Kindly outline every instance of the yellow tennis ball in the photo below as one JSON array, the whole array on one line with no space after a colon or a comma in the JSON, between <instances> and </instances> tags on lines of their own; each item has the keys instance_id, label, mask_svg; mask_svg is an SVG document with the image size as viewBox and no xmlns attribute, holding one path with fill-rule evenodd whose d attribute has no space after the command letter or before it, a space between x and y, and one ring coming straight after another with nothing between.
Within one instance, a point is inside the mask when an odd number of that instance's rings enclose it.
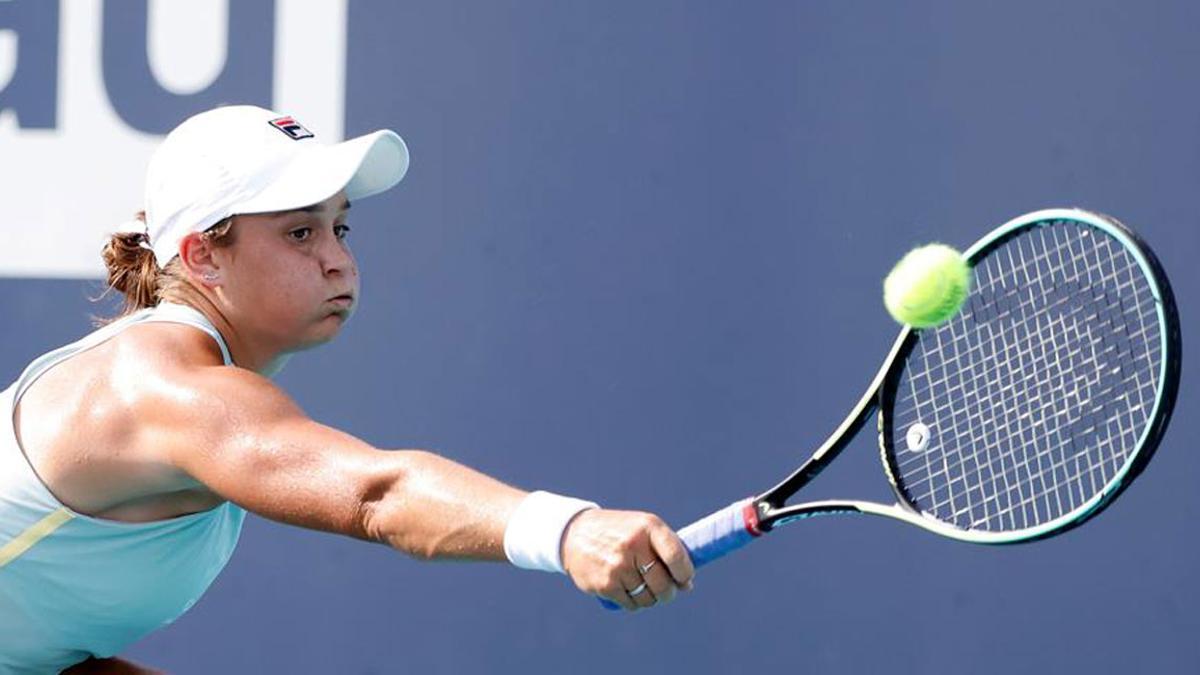
<instances>
[{"instance_id":1,"label":"yellow tennis ball","mask_svg":"<svg viewBox=\"0 0 1200 675\"><path fill-rule=\"evenodd\" d=\"M898 262L884 281L884 303L892 317L899 322L919 329L937 325L951 318L963 304L970 291L971 271L966 261L958 251L946 245L935 243L913 249Z\"/></svg>"}]
</instances>

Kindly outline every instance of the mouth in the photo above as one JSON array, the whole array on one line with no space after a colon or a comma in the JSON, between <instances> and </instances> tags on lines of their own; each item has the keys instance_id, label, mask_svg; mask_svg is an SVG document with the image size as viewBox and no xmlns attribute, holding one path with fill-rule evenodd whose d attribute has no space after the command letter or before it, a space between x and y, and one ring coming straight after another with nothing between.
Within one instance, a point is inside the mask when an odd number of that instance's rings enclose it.
<instances>
[{"instance_id":1,"label":"mouth","mask_svg":"<svg viewBox=\"0 0 1200 675\"><path fill-rule=\"evenodd\" d=\"M328 302L344 307L348 307L354 304L354 295L347 293L331 297Z\"/></svg>"}]
</instances>

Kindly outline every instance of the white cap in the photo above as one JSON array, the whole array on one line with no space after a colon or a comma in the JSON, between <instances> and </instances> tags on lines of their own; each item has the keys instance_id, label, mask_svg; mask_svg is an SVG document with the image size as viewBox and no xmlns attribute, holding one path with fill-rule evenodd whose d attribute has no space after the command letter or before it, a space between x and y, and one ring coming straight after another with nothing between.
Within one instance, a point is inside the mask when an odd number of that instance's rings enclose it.
<instances>
[{"instance_id":1,"label":"white cap","mask_svg":"<svg viewBox=\"0 0 1200 675\"><path fill-rule=\"evenodd\" d=\"M316 204L343 190L351 202L387 190L403 179L410 161L406 143L392 130L382 130L335 144L320 144L313 134L292 117L254 106L241 105L218 108L193 116L170 132L152 156L147 172L145 190L146 233L160 268L177 255L180 242L187 234L204 230L232 215L292 210Z\"/></svg>"}]
</instances>

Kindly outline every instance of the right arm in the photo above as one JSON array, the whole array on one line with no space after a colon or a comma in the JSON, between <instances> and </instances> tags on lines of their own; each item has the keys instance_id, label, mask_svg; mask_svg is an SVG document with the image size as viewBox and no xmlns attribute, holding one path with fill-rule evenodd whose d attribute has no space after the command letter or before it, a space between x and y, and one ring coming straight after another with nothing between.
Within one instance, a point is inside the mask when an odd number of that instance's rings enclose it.
<instances>
[{"instance_id":1,"label":"right arm","mask_svg":"<svg viewBox=\"0 0 1200 675\"><path fill-rule=\"evenodd\" d=\"M272 520L388 544L403 552L422 559L455 558L505 561L504 540L506 526L527 493L436 454L417 450L388 451L377 449L351 435L313 421L270 380L243 369L206 367L189 374L183 393L170 396L141 428L156 438L144 440L166 449L171 463L221 497ZM664 563L645 577L659 599L670 599L676 586L689 585L693 569L683 546L664 522L649 514L598 509L582 512L571 521L562 540L561 558L564 568L583 592L608 596L628 608L646 604L648 593L635 601L624 592L641 582L637 567L650 559Z\"/></svg>"}]
</instances>

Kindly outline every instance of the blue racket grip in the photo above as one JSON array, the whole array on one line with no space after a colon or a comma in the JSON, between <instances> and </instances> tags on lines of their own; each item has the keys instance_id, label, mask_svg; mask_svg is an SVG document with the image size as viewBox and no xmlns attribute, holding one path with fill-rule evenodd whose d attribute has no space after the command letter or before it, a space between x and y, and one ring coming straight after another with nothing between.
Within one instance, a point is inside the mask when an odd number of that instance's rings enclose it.
<instances>
[{"instance_id":1,"label":"blue racket grip","mask_svg":"<svg viewBox=\"0 0 1200 675\"><path fill-rule=\"evenodd\" d=\"M707 516L678 531L678 535L687 548L695 568L699 568L711 562L745 546L761 534L758 525L757 513L753 499L745 499L734 503ZM610 610L622 609L619 605L605 598L599 598L601 605Z\"/></svg>"}]
</instances>

